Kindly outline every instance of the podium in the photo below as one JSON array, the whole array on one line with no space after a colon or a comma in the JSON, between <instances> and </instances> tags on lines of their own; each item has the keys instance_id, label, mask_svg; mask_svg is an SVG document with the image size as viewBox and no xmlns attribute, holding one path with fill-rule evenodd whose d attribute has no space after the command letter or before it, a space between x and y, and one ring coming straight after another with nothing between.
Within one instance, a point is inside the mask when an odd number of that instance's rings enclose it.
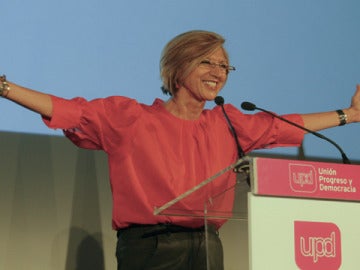
<instances>
[{"instance_id":1,"label":"podium","mask_svg":"<svg viewBox=\"0 0 360 270\"><path fill-rule=\"evenodd\" d=\"M161 206L155 206L154 214L160 215L184 216L202 220L205 225L205 241L207 241L207 228L214 223L222 225L219 233L222 239L222 228L226 227L226 239L223 239L225 269L274 270L272 269L333 270L337 269L352 270L360 269L360 256L357 246L360 241L360 166L356 165L253 157L245 157L200 183L200 184ZM226 189L213 191L218 187L223 187L221 175L231 172L238 167L242 168L238 174L234 183L228 184ZM190 201L195 198L203 200L203 207L196 209L184 209L181 204L186 200ZM224 206L224 200L229 198L234 199L234 203L231 208ZM248 167L251 181L251 190L247 188L246 173ZM229 252L233 256L226 256Z\"/></svg>"}]
</instances>

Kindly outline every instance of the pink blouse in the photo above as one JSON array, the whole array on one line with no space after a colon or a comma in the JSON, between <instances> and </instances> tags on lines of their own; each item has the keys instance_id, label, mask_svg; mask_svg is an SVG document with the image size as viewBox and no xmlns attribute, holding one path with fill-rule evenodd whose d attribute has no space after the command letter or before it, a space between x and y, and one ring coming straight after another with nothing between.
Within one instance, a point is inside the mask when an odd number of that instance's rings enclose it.
<instances>
[{"instance_id":1,"label":"pink blouse","mask_svg":"<svg viewBox=\"0 0 360 270\"><path fill-rule=\"evenodd\" d=\"M204 220L188 216L179 216L153 215L154 208L163 205L236 161L237 157L236 145L220 107L204 110L199 120L185 120L175 117L164 108L162 100L156 99L152 105L142 104L133 99L119 96L115 96L87 101L81 97L69 100L53 96L53 119L43 121L51 128L61 128L69 139L76 145L83 148L102 150L106 152L108 157L110 180L113 198L113 228L117 229L129 226L131 224L144 224L169 223L192 227L202 226ZM304 134L301 130L264 113L244 114L233 106L228 104L224 106L236 130L240 144L246 153L256 149L283 146L297 146L301 143ZM190 212L201 211L206 200L235 184L236 175L230 170L196 193L172 207ZM222 211L231 211L233 204L233 195L227 195L217 199L215 209ZM301 116L294 114L283 116L301 125L303 124ZM215 225L219 226L224 222L214 220Z\"/></svg>"}]
</instances>

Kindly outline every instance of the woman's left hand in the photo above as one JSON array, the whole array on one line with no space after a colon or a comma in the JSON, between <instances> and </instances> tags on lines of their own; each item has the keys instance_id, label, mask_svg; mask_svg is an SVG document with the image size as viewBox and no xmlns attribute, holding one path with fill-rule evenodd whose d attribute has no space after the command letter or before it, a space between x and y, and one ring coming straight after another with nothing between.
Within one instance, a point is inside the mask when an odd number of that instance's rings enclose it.
<instances>
[{"instance_id":1,"label":"woman's left hand","mask_svg":"<svg viewBox=\"0 0 360 270\"><path fill-rule=\"evenodd\" d=\"M351 100L351 106L346 110L345 110L348 117L347 123L356 122L360 122L360 85L359 83L356 87L356 91Z\"/></svg>"}]
</instances>

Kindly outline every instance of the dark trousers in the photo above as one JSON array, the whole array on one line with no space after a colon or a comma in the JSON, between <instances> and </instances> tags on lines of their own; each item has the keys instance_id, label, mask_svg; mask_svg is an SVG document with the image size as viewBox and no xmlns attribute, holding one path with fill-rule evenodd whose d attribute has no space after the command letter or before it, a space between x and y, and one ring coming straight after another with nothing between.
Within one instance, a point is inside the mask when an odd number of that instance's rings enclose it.
<instances>
[{"instance_id":1,"label":"dark trousers","mask_svg":"<svg viewBox=\"0 0 360 270\"><path fill-rule=\"evenodd\" d=\"M116 255L118 262L118 270L208 270L223 270L223 248L217 232L215 229L208 230L208 247L209 269L207 266L205 233L203 229L198 229L192 230L176 226L162 225L151 225L145 226L135 226L118 231L118 239L116 251Z\"/></svg>"}]
</instances>

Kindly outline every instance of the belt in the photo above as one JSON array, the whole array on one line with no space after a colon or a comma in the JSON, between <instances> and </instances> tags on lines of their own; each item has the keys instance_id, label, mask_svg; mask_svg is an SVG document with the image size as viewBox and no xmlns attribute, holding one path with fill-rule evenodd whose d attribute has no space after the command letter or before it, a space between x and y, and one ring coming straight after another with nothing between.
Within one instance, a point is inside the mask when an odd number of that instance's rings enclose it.
<instances>
[{"instance_id":1,"label":"belt","mask_svg":"<svg viewBox=\"0 0 360 270\"><path fill-rule=\"evenodd\" d=\"M172 224L168 224L164 223L165 224L155 224L151 225L147 224L133 224L128 227L120 229L116 232L118 237L123 233L128 231L137 230L143 232L141 236L141 238L146 238L169 233L195 232L204 232L205 230L204 226L196 228L186 227Z\"/></svg>"}]
</instances>

